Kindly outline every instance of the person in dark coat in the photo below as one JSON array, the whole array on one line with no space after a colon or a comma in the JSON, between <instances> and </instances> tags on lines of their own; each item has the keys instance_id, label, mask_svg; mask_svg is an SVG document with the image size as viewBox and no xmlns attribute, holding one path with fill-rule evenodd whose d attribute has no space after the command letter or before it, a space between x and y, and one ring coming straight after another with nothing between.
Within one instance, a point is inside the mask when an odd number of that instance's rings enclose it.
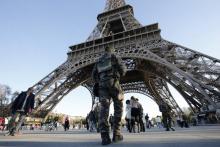
<instances>
[{"instance_id":1,"label":"person in dark coat","mask_svg":"<svg viewBox=\"0 0 220 147\"><path fill-rule=\"evenodd\" d=\"M34 108L35 99L35 95L31 92L33 92L33 90L34 89L30 88L25 92L21 92L18 96L13 103L11 108L12 114L14 114L19 111L19 112L23 112L23 114L27 114L31 112L32 112L32 111Z\"/></svg>"},{"instance_id":2,"label":"person in dark coat","mask_svg":"<svg viewBox=\"0 0 220 147\"><path fill-rule=\"evenodd\" d=\"M16 98L13 103L11 107L11 111L12 115L8 125L9 129L8 135L14 136L15 132L18 132L24 119L25 119L25 116L32 112L34 108L35 100L35 95L33 93L33 89L31 86L27 91L23 92L20 93ZM18 124L16 124L16 121L15 121L18 116L19 118Z\"/></svg>"},{"instance_id":3,"label":"person in dark coat","mask_svg":"<svg viewBox=\"0 0 220 147\"><path fill-rule=\"evenodd\" d=\"M143 107L141 103L139 102L138 98L136 98L137 104L138 102L139 115L138 114L139 119L138 117L140 128L140 132L145 132L145 128L143 120Z\"/></svg>"},{"instance_id":4,"label":"person in dark coat","mask_svg":"<svg viewBox=\"0 0 220 147\"><path fill-rule=\"evenodd\" d=\"M64 129L65 131L69 130L70 125L69 120L68 116L67 118L66 116L64 124Z\"/></svg>"}]
</instances>

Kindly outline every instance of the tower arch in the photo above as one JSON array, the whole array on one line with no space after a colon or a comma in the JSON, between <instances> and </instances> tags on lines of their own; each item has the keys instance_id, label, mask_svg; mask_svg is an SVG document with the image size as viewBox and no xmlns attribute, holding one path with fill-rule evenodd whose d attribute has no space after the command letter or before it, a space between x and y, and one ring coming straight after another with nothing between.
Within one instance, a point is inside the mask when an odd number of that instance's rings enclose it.
<instances>
[{"instance_id":1,"label":"tower arch","mask_svg":"<svg viewBox=\"0 0 220 147\"><path fill-rule=\"evenodd\" d=\"M91 93L91 91L93 84L91 80L91 72L93 65L103 53L105 47L109 45L114 46L116 55L121 57L126 65L129 73L121 81L123 89L127 92L135 92L135 90L139 93L151 96L155 101L163 100L172 105L174 110L178 113L182 111L174 101L167 85L167 82L179 91L195 111L200 111L200 108L204 106L214 110L219 109L220 97L220 60L206 55L191 49L163 39L160 34L161 31L157 23L145 26L141 25L135 17L132 6L126 4L124 0L107 0L105 11L97 16L98 22L95 28L85 42L76 45L70 46L70 50L67 54L67 60L62 64L34 85L33 86L37 101L36 107L34 115L40 117L45 117L70 91L81 85L85 86ZM138 73L137 78L136 73Z\"/></svg>"}]
</instances>

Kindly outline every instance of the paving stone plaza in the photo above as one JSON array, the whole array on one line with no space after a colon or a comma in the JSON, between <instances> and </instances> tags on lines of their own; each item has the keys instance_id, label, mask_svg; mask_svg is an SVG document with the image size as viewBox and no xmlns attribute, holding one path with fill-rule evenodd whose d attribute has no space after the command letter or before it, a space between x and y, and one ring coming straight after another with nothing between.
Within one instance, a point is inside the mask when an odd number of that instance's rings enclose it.
<instances>
[{"instance_id":1,"label":"paving stone plaza","mask_svg":"<svg viewBox=\"0 0 220 147\"><path fill-rule=\"evenodd\" d=\"M220 147L220 126L196 126L198 127L182 128L176 128L176 131L167 132L162 129L154 128L141 133L129 133L124 130L123 133L124 137L124 141L119 143L114 143L107 146L133 147L147 147L145 146L154 147ZM83 147L102 146L100 142L100 134L93 132L89 132L84 129L79 130L70 130L66 132L62 130L54 131L49 132L41 130L41 131L36 130L32 131L23 131L22 134L15 136L4 136L2 131L0 134L0 147L63 147L61 146L68 147Z\"/></svg>"}]
</instances>

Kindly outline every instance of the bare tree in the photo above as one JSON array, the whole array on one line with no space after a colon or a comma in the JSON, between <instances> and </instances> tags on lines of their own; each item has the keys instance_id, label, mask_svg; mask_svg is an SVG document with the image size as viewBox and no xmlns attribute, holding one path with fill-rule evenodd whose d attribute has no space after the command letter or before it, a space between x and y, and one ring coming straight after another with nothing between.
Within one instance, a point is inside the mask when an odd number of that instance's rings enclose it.
<instances>
[{"instance_id":1,"label":"bare tree","mask_svg":"<svg viewBox=\"0 0 220 147\"><path fill-rule=\"evenodd\" d=\"M12 93L11 96L11 101L12 103L15 99L19 94L19 93L20 92L16 91Z\"/></svg>"},{"instance_id":2,"label":"bare tree","mask_svg":"<svg viewBox=\"0 0 220 147\"><path fill-rule=\"evenodd\" d=\"M2 100L3 99L5 94L4 90L3 85L0 84L0 100Z\"/></svg>"},{"instance_id":3,"label":"bare tree","mask_svg":"<svg viewBox=\"0 0 220 147\"><path fill-rule=\"evenodd\" d=\"M0 97L1 105L6 104L8 103L11 95L11 88L9 86L0 84Z\"/></svg>"}]
</instances>

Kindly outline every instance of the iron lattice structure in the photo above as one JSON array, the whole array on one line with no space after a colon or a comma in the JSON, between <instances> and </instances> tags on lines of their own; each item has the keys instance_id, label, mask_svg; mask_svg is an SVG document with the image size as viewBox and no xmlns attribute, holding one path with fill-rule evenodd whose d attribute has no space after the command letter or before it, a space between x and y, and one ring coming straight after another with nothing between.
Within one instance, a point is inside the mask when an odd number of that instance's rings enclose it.
<instances>
[{"instance_id":1,"label":"iron lattice structure","mask_svg":"<svg viewBox=\"0 0 220 147\"><path fill-rule=\"evenodd\" d=\"M128 71L125 77L121 78L122 87L125 93L133 92L143 94L150 97L157 103L164 101L170 105L175 113L181 113L182 111L171 94L167 83L171 84L184 98L194 112L198 112L206 108L213 110L220 108L218 104L220 101L220 60L201 53L188 48L166 40L161 37L159 28L157 23L145 26L143 26L135 19L132 6L126 4L124 0L107 0L104 12L98 15L98 24L85 42L70 47L70 51L67 53L68 57L66 61L33 86L37 99L41 102L36 104L36 108L34 114L37 117L46 117L51 110L73 89L81 85L86 87L91 93L92 98L94 103L95 98L92 93L92 89L93 83L90 75L94 64L103 53L105 46L109 45L114 46L116 55L121 57L126 66Z\"/></svg>"}]
</instances>

